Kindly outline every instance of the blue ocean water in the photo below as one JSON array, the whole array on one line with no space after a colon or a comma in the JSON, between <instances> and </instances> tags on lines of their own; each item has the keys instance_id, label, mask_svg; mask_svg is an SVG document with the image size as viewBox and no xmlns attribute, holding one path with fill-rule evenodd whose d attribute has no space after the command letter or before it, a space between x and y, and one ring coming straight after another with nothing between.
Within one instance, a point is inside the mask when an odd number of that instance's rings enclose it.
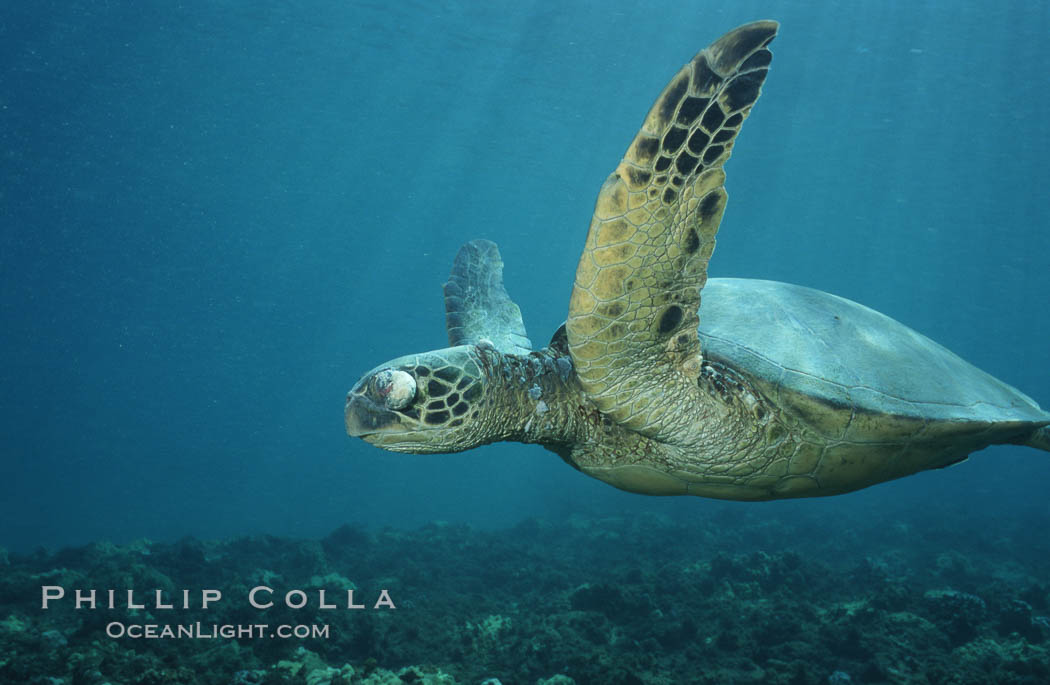
<instances>
[{"instance_id":1,"label":"blue ocean water","mask_svg":"<svg viewBox=\"0 0 1050 685\"><path fill-rule=\"evenodd\" d=\"M499 444L457 455L392 455L344 436L343 395L362 372L393 356L446 345L440 287L460 243L486 237L502 246L508 290L520 304L533 342L543 344L564 318L574 270L599 185L618 161L653 100L676 69L705 44L742 22L769 17L782 22L771 75L727 165L729 200L711 275L781 279L827 290L874 307L933 337L975 364L1050 405L1047 166L1050 5L1031 2L651 2L626 3L466 2L171 3L99 2L5 3L0 9L0 157L0 545L18 550L106 539L213 537L255 533L319 536L346 521L406 527L437 519L500 527L531 517L664 514L687 521L754 511L772 519L822 511L831 535L841 511L887 518L946 502L971 514L956 525L995 527L997 519L1028 517L1036 531L1050 524L1050 455L1023 448L991 448L962 465L831 499L753 504L631 496L584 477L539 447Z\"/></svg>"}]
</instances>

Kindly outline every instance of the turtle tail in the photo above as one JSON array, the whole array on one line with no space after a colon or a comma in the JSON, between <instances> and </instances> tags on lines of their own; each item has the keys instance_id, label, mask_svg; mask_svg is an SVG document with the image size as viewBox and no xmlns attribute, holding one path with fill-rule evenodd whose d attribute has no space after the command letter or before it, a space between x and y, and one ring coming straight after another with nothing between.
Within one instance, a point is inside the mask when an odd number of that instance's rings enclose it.
<instances>
[{"instance_id":1,"label":"turtle tail","mask_svg":"<svg viewBox=\"0 0 1050 685\"><path fill-rule=\"evenodd\" d=\"M1022 444L1035 448L1050 452L1050 426L1043 426L1033 431Z\"/></svg>"}]
</instances>

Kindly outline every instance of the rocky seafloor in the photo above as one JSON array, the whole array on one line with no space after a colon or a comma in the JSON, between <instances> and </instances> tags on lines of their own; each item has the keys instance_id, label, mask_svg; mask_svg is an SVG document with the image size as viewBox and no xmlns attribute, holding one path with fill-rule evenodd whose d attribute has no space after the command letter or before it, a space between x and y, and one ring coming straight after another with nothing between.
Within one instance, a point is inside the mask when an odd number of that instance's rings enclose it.
<instances>
[{"instance_id":1,"label":"rocky seafloor","mask_svg":"<svg viewBox=\"0 0 1050 685\"><path fill-rule=\"evenodd\" d=\"M889 520L864 517L831 521L828 507L766 519L766 509L744 505L710 509L715 514L686 523L659 516L526 522L495 532L437 523L413 530L342 527L320 540L253 537L221 541L106 543L21 555L0 552L0 682L56 685L253 684L448 683L527 684L746 683L1050 683L1050 545L1044 532L1023 521L983 521L960 514ZM267 636L189 638L110 637L107 633L137 626L196 626L206 633L216 626L266 625ZM282 639L269 636L279 626L327 626L327 637ZM96 590L96 608L75 607L75 590ZM222 599L200 609L204 589L221 590ZM255 600L275 606L258 610L247 599L254 587L268 587ZM42 588L55 595L61 587L66 595L42 609ZM346 609L348 588L363 609ZM283 601L289 589L293 605L305 599L306 606L294 610ZM128 588L143 608L126 608ZM336 608L320 608L319 588ZM113 588L115 609L104 608Z\"/></svg>"}]
</instances>

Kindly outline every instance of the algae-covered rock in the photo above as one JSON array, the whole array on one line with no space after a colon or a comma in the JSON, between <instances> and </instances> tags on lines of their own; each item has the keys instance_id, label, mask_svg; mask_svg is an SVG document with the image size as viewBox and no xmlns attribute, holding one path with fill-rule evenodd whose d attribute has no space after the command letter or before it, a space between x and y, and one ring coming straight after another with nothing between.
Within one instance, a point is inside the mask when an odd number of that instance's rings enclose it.
<instances>
[{"instance_id":1,"label":"algae-covered rock","mask_svg":"<svg viewBox=\"0 0 1050 685\"><path fill-rule=\"evenodd\" d=\"M20 633L26 631L27 625L23 619L11 613L4 620L0 621L0 633Z\"/></svg>"},{"instance_id":2,"label":"algae-covered rock","mask_svg":"<svg viewBox=\"0 0 1050 685\"><path fill-rule=\"evenodd\" d=\"M536 681L536 685L576 685L576 681L570 677L562 674L557 674L545 679L541 678Z\"/></svg>"},{"instance_id":3,"label":"algae-covered rock","mask_svg":"<svg viewBox=\"0 0 1050 685\"><path fill-rule=\"evenodd\" d=\"M60 630L51 629L42 632L40 636L49 649L54 650L66 646L69 642Z\"/></svg>"},{"instance_id":4,"label":"algae-covered rock","mask_svg":"<svg viewBox=\"0 0 1050 685\"><path fill-rule=\"evenodd\" d=\"M363 679L355 682L361 685L404 685L408 683L415 685L458 685L457 681L450 675L436 668L430 667L410 666L401 669L397 672L380 668L376 669Z\"/></svg>"},{"instance_id":5,"label":"algae-covered rock","mask_svg":"<svg viewBox=\"0 0 1050 685\"><path fill-rule=\"evenodd\" d=\"M262 685L265 683L267 672L261 669L246 669L235 672L229 684L230 685Z\"/></svg>"},{"instance_id":6,"label":"algae-covered rock","mask_svg":"<svg viewBox=\"0 0 1050 685\"><path fill-rule=\"evenodd\" d=\"M352 581L339 573L331 572L323 575L317 574L311 576L308 581L309 587L318 588L325 588L343 590L355 590L359 587Z\"/></svg>"},{"instance_id":7,"label":"algae-covered rock","mask_svg":"<svg viewBox=\"0 0 1050 685\"><path fill-rule=\"evenodd\" d=\"M927 613L934 622L938 624L954 645L959 645L977 637L979 624L984 620L987 610L986 601L975 595L948 589L928 590L924 595L924 601Z\"/></svg>"},{"instance_id":8,"label":"algae-covered rock","mask_svg":"<svg viewBox=\"0 0 1050 685\"><path fill-rule=\"evenodd\" d=\"M338 668L330 666L313 669L306 674L306 681L307 685L349 685L355 673L355 669L349 664L345 664Z\"/></svg>"},{"instance_id":9,"label":"algae-covered rock","mask_svg":"<svg viewBox=\"0 0 1050 685\"><path fill-rule=\"evenodd\" d=\"M511 628L513 622L509 617L494 614L486 617L481 623L477 624L477 628L481 636L487 639L496 640L502 632Z\"/></svg>"},{"instance_id":10,"label":"algae-covered rock","mask_svg":"<svg viewBox=\"0 0 1050 685\"><path fill-rule=\"evenodd\" d=\"M1031 645L1023 639L1002 639L980 638L954 650L952 655L958 672L974 674L971 682L1007 683L1022 682L1041 683L1050 682L1050 655L1044 647Z\"/></svg>"},{"instance_id":11,"label":"algae-covered rock","mask_svg":"<svg viewBox=\"0 0 1050 685\"><path fill-rule=\"evenodd\" d=\"M1012 599L1000 608L998 619L998 629L1001 634L1006 635L1017 633L1030 642L1039 642L1042 637L1041 623L1035 620L1032 606L1028 602L1018 599Z\"/></svg>"}]
</instances>

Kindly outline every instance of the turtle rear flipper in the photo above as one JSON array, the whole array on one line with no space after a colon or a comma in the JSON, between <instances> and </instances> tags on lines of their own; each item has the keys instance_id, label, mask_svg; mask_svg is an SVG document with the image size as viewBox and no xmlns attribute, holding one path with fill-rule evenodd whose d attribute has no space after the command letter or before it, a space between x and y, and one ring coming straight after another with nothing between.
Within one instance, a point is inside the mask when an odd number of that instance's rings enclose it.
<instances>
[{"instance_id":1,"label":"turtle rear flipper","mask_svg":"<svg viewBox=\"0 0 1050 685\"><path fill-rule=\"evenodd\" d=\"M497 245L491 241L480 239L465 243L458 252L448 281L444 286L444 291L448 337L451 346L477 344L485 340L504 353L523 355L531 351L531 342L527 336L520 309L509 296L503 284L503 264Z\"/></svg>"},{"instance_id":2,"label":"turtle rear flipper","mask_svg":"<svg viewBox=\"0 0 1050 685\"><path fill-rule=\"evenodd\" d=\"M705 48L679 71L657 99L620 164L601 189L577 272L566 325L570 351L584 391L597 408L624 427L664 442L690 442L697 417L704 416L698 382L701 366L697 311L726 198L723 169L741 125L758 98L772 58L767 46L777 33L777 22L759 21L735 29Z\"/></svg>"},{"instance_id":3,"label":"turtle rear flipper","mask_svg":"<svg viewBox=\"0 0 1050 685\"><path fill-rule=\"evenodd\" d=\"M1031 433L1021 444L1038 449L1050 452L1050 426L1042 426Z\"/></svg>"}]
</instances>

